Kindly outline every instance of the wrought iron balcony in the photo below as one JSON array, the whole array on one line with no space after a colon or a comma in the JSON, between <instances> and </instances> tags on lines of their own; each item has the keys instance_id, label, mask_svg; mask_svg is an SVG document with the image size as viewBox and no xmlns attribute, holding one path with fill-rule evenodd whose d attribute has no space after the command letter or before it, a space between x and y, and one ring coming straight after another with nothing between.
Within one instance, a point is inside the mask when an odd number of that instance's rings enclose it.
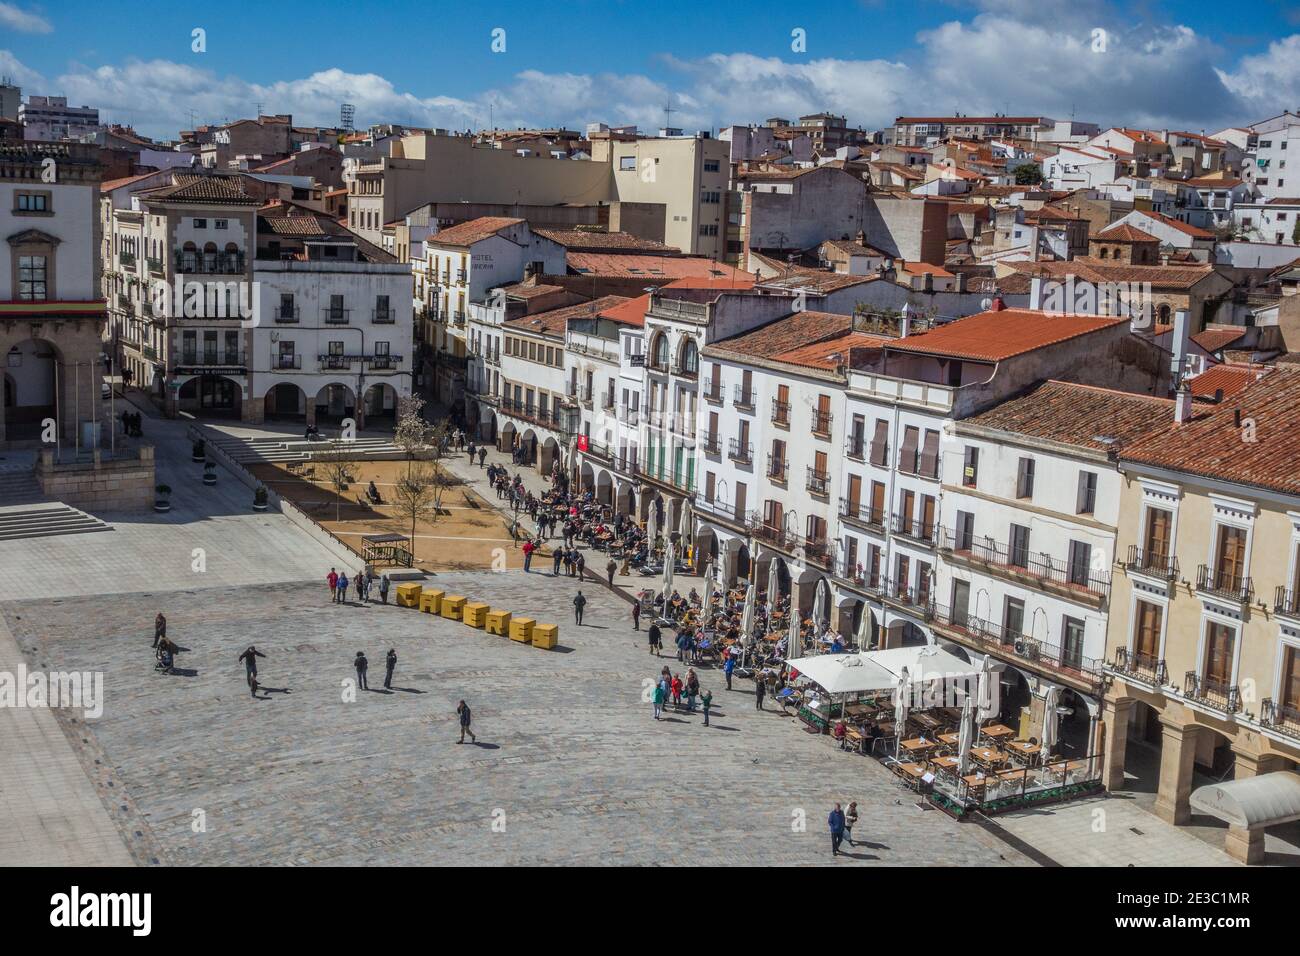
<instances>
[{"instance_id":1,"label":"wrought iron balcony","mask_svg":"<svg viewBox=\"0 0 1300 956\"><path fill-rule=\"evenodd\" d=\"M933 546L935 544L938 528L934 522L925 522L910 515L896 513L891 516L891 528L894 533L920 543Z\"/></svg>"},{"instance_id":2,"label":"wrought iron balcony","mask_svg":"<svg viewBox=\"0 0 1300 956\"><path fill-rule=\"evenodd\" d=\"M938 542L940 548L958 558L979 563L991 571L1011 576L1015 579L1031 578L1041 586L1047 585L1077 594L1085 594L1105 600L1110 597L1110 578L1092 574L1090 567L1081 563L1058 559L1046 553L1034 553L1024 549L1011 549L995 542L990 537L977 537L949 528L942 528L939 533Z\"/></svg>"},{"instance_id":3,"label":"wrought iron balcony","mask_svg":"<svg viewBox=\"0 0 1300 956\"><path fill-rule=\"evenodd\" d=\"M776 424L788 426L790 422L789 418L790 406L789 402L783 402L773 399L771 421Z\"/></svg>"},{"instance_id":4,"label":"wrought iron balcony","mask_svg":"<svg viewBox=\"0 0 1300 956\"><path fill-rule=\"evenodd\" d=\"M734 438L729 440L729 458L736 461L746 463L752 463L753 457L753 446L752 442L742 442L738 439Z\"/></svg>"},{"instance_id":5,"label":"wrought iron balcony","mask_svg":"<svg viewBox=\"0 0 1300 956\"><path fill-rule=\"evenodd\" d=\"M1279 585L1275 590L1274 613L1295 617L1300 617L1300 592Z\"/></svg>"},{"instance_id":6,"label":"wrought iron balcony","mask_svg":"<svg viewBox=\"0 0 1300 956\"><path fill-rule=\"evenodd\" d=\"M815 495L822 496L828 495L829 491L830 476L828 472L817 470L809 465L806 475L806 490Z\"/></svg>"},{"instance_id":7,"label":"wrought iron balcony","mask_svg":"<svg viewBox=\"0 0 1300 956\"><path fill-rule=\"evenodd\" d=\"M1266 698L1261 703L1261 723L1275 730L1279 730L1293 737L1300 737L1300 709L1293 706L1276 703L1272 698Z\"/></svg>"},{"instance_id":8,"label":"wrought iron balcony","mask_svg":"<svg viewBox=\"0 0 1300 956\"><path fill-rule=\"evenodd\" d=\"M720 438L717 434L705 433L702 438L701 443L703 449L705 453L715 455L720 454L721 447Z\"/></svg>"},{"instance_id":9,"label":"wrought iron balcony","mask_svg":"<svg viewBox=\"0 0 1300 956\"><path fill-rule=\"evenodd\" d=\"M767 473L767 477L772 480L784 483L788 480L788 460L783 457L779 458L769 452L768 458Z\"/></svg>"},{"instance_id":10,"label":"wrought iron balcony","mask_svg":"<svg viewBox=\"0 0 1300 956\"><path fill-rule=\"evenodd\" d=\"M327 308L321 311L323 320L326 324L348 324L350 321L350 309L343 309Z\"/></svg>"},{"instance_id":11,"label":"wrought iron balcony","mask_svg":"<svg viewBox=\"0 0 1300 956\"><path fill-rule=\"evenodd\" d=\"M1174 556L1139 548L1135 545L1130 545L1124 567L1126 571L1134 571L1151 575L1169 580L1174 580L1178 577L1179 569L1177 560Z\"/></svg>"},{"instance_id":12,"label":"wrought iron balcony","mask_svg":"<svg viewBox=\"0 0 1300 956\"><path fill-rule=\"evenodd\" d=\"M714 403L721 404L724 400L724 395L720 381L712 378L707 378L704 383L704 387L702 397L707 401Z\"/></svg>"},{"instance_id":13,"label":"wrought iron balcony","mask_svg":"<svg viewBox=\"0 0 1300 956\"><path fill-rule=\"evenodd\" d=\"M747 389L740 385L734 386L734 406L748 409L752 411L754 407L754 391L752 387Z\"/></svg>"},{"instance_id":14,"label":"wrought iron balcony","mask_svg":"<svg viewBox=\"0 0 1300 956\"><path fill-rule=\"evenodd\" d=\"M884 532L886 515L883 509L873 507L860 501L856 502L841 497L839 514L844 520L867 527L873 531Z\"/></svg>"},{"instance_id":15,"label":"wrought iron balcony","mask_svg":"<svg viewBox=\"0 0 1300 956\"><path fill-rule=\"evenodd\" d=\"M861 435L855 435L848 438L845 445L845 453L848 458L858 461L863 461L866 447L866 443Z\"/></svg>"},{"instance_id":16,"label":"wrought iron balcony","mask_svg":"<svg viewBox=\"0 0 1300 956\"><path fill-rule=\"evenodd\" d=\"M1118 648L1116 652L1116 657L1113 669L1123 674L1157 686L1168 685L1168 673L1165 661L1154 656L1137 652L1129 652L1127 648Z\"/></svg>"},{"instance_id":17,"label":"wrought iron balcony","mask_svg":"<svg viewBox=\"0 0 1300 956\"><path fill-rule=\"evenodd\" d=\"M1185 676L1184 696L1226 713L1235 713L1240 710L1241 700L1239 687L1217 679L1201 676L1195 671L1188 671Z\"/></svg>"},{"instance_id":18,"label":"wrought iron balcony","mask_svg":"<svg viewBox=\"0 0 1300 956\"><path fill-rule=\"evenodd\" d=\"M1215 568L1203 564L1198 566L1196 589L1200 592L1243 604L1249 603L1253 596L1253 585L1251 577L1232 573L1223 568Z\"/></svg>"},{"instance_id":19,"label":"wrought iron balcony","mask_svg":"<svg viewBox=\"0 0 1300 956\"><path fill-rule=\"evenodd\" d=\"M293 306L281 306L275 312L274 317L274 321L278 323L297 323L300 319L300 308Z\"/></svg>"},{"instance_id":20,"label":"wrought iron balcony","mask_svg":"<svg viewBox=\"0 0 1300 956\"><path fill-rule=\"evenodd\" d=\"M829 436L831 432L831 427L833 416L831 412L814 411L812 417L812 434L820 436Z\"/></svg>"},{"instance_id":21,"label":"wrought iron balcony","mask_svg":"<svg viewBox=\"0 0 1300 956\"><path fill-rule=\"evenodd\" d=\"M371 321L375 324L394 324L396 320L396 310L389 308L380 309L376 308L371 311Z\"/></svg>"}]
</instances>

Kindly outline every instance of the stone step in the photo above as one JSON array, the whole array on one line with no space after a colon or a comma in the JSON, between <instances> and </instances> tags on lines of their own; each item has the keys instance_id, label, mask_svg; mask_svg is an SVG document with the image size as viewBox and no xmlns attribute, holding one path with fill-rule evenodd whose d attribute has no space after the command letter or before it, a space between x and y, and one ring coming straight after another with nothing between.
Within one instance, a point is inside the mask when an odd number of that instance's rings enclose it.
<instances>
[{"instance_id":1,"label":"stone step","mask_svg":"<svg viewBox=\"0 0 1300 956\"><path fill-rule=\"evenodd\" d=\"M42 505L7 507L0 508L0 540L12 540L113 530L110 525L95 517L72 507L55 502Z\"/></svg>"}]
</instances>

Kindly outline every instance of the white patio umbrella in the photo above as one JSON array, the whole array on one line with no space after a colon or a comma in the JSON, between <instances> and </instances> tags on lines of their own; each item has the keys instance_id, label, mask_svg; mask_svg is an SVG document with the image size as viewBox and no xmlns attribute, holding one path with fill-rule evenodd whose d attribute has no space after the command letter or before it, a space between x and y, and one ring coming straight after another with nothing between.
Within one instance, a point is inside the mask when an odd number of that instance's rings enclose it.
<instances>
[{"instance_id":1,"label":"white patio umbrella","mask_svg":"<svg viewBox=\"0 0 1300 956\"><path fill-rule=\"evenodd\" d=\"M973 698L968 694L965 698L962 712L958 746L959 750L959 772L963 777L969 769L970 755L974 739L974 730L976 722L976 712Z\"/></svg>"},{"instance_id":2,"label":"white patio umbrella","mask_svg":"<svg viewBox=\"0 0 1300 956\"><path fill-rule=\"evenodd\" d=\"M675 560L675 548L673 544L668 543L665 549L662 583L662 592L666 603L671 594L673 582L673 575Z\"/></svg>"},{"instance_id":3,"label":"white patio umbrella","mask_svg":"<svg viewBox=\"0 0 1300 956\"><path fill-rule=\"evenodd\" d=\"M777 567L777 560L775 557L770 560L768 573L766 599L769 619L775 608L779 586L779 579Z\"/></svg>"},{"instance_id":4,"label":"white patio umbrella","mask_svg":"<svg viewBox=\"0 0 1300 956\"><path fill-rule=\"evenodd\" d=\"M869 646L871 626L871 613L869 607L864 604L862 610L860 619L856 635L856 641L860 652L867 650Z\"/></svg>"},{"instance_id":5,"label":"white patio umbrella","mask_svg":"<svg viewBox=\"0 0 1300 956\"><path fill-rule=\"evenodd\" d=\"M799 614L792 598L790 610L790 623L788 637L787 658L798 658L803 656L803 648Z\"/></svg>"},{"instance_id":6,"label":"white patio umbrella","mask_svg":"<svg viewBox=\"0 0 1300 956\"><path fill-rule=\"evenodd\" d=\"M692 536L693 515L691 505L689 499L683 499L682 501L678 531L682 542L684 545L691 540Z\"/></svg>"},{"instance_id":7,"label":"white patio umbrella","mask_svg":"<svg viewBox=\"0 0 1300 956\"><path fill-rule=\"evenodd\" d=\"M896 758L901 752L901 740L903 735L908 713L908 699L910 692L910 684L908 668L902 667L896 688L895 709L894 715L896 739Z\"/></svg>"},{"instance_id":8,"label":"white patio umbrella","mask_svg":"<svg viewBox=\"0 0 1300 956\"><path fill-rule=\"evenodd\" d=\"M742 612L740 637L743 649L746 656L753 640L752 635L754 622L756 599L756 586L751 582L747 588L745 600Z\"/></svg>"},{"instance_id":9,"label":"white patio umbrella","mask_svg":"<svg viewBox=\"0 0 1300 956\"><path fill-rule=\"evenodd\" d=\"M703 591L702 598L702 611L706 619L709 613L710 605L713 591L714 563L710 560L705 570Z\"/></svg>"},{"instance_id":10,"label":"white patio umbrella","mask_svg":"<svg viewBox=\"0 0 1300 956\"><path fill-rule=\"evenodd\" d=\"M657 511L652 501L648 510L646 530L647 543L650 555L654 553L655 541L658 533L657 520Z\"/></svg>"},{"instance_id":11,"label":"white patio umbrella","mask_svg":"<svg viewBox=\"0 0 1300 956\"><path fill-rule=\"evenodd\" d=\"M977 694L978 712L976 716L977 722L981 722L991 719L997 715L999 707L996 693L998 676L991 668L991 656L986 654L983 660L979 676Z\"/></svg>"},{"instance_id":12,"label":"white patio umbrella","mask_svg":"<svg viewBox=\"0 0 1300 956\"><path fill-rule=\"evenodd\" d=\"M1044 759L1048 758L1052 749L1056 744L1058 739L1058 725L1059 719L1056 710L1061 688L1054 686L1048 689L1045 699L1043 728L1040 743Z\"/></svg>"},{"instance_id":13,"label":"white patio umbrella","mask_svg":"<svg viewBox=\"0 0 1300 956\"><path fill-rule=\"evenodd\" d=\"M815 630L820 633L825 618L826 620L825 593L819 582L815 589L816 591L812 618Z\"/></svg>"}]
</instances>

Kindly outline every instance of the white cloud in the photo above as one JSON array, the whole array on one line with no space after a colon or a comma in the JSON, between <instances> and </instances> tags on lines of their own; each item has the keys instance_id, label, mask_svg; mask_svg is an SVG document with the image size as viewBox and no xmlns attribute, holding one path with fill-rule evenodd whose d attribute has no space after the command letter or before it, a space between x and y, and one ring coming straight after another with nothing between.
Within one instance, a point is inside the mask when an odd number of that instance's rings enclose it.
<instances>
[{"instance_id":1,"label":"white cloud","mask_svg":"<svg viewBox=\"0 0 1300 956\"><path fill-rule=\"evenodd\" d=\"M45 34L53 31L52 25L43 17L37 14L25 11L12 4L0 2L0 26L20 32Z\"/></svg>"},{"instance_id":2,"label":"white cloud","mask_svg":"<svg viewBox=\"0 0 1300 956\"><path fill-rule=\"evenodd\" d=\"M1286 110L1300 110L1300 33L1272 42L1264 53L1244 57L1235 71L1216 71L1226 88L1250 104L1255 109L1250 121L1256 121Z\"/></svg>"}]
</instances>

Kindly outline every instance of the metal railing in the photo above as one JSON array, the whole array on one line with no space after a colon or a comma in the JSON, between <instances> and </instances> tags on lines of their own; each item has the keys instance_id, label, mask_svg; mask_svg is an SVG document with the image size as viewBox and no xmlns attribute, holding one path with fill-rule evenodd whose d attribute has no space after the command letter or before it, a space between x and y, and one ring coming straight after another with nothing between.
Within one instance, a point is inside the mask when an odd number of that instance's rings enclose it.
<instances>
[{"instance_id":1,"label":"metal railing","mask_svg":"<svg viewBox=\"0 0 1300 956\"><path fill-rule=\"evenodd\" d=\"M918 542L932 546L936 542L937 526L933 521L925 522L910 515L896 513L891 516L891 529L894 533Z\"/></svg>"},{"instance_id":2,"label":"metal railing","mask_svg":"<svg viewBox=\"0 0 1300 956\"><path fill-rule=\"evenodd\" d=\"M279 370L300 370L302 366L302 356L297 354L292 355L282 355L276 356L273 362L273 367Z\"/></svg>"},{"instance_id":3,"label":"metal railing","mask_svg":"<svg viewBox=\"0 0 1300 956\"><path fill-rule=\"evenodd\" d=\"M806 490L815 495L824 496L829 493L830 474L825 471L819 471L808 465L806 476Z\"/></svg>"},{"instance_id":4,"label":"metal railing","mask_svg":"<svg viewBox=\"0 0 1300 956\"><path fill-rule=\"evenodd\" d=\"M376 355L363 357L363 359L369 366L371 370L392 370L398 368L403 360L403 356L399 355L387 354L389 355Z\"/></svg>"},{"instance_id":5,"label":"metal railing","mask_svg":"<svg viewBox=\"0 0 1300 956\"><path fill-rule=\"evenodd\" d=\"M867 569L860 563L856 563L850 567L842 556L836 563L834 573L838 577L866 590L881 594L888 590L888 580L878 572L874 573Z\"/></svg>"},{"instance_id":6,"label":"metal railing","mask_svg":"<svg viewBox=\"0 0 1300 956\"><path fill-rule=\"evenodd\" d=\"M1241 698L1239 687L1218 679L1200 676L1196 671L1188 671L1185 676L1184 696L1198 701L1206 705L1228 713L1235 713L1240 710Z\"/></svg>"},{"instance_id":7,"label":"metal railing","mask_svg":"<svg viewBox=\"0 0 1300 956\"><path fill-rule=\"evenodd\" d=\"M1292 736L1300 737L1300 708L1283 704L1276 703L1272 698L1266 698L1261 703L1261 724L1286 733Z\"/></svg>"},{"instance_id":8,"label":"metal railing","mask_svg":"<svg viewBox=\"0 0 1300 956\"><path fill-rule=\"evenodd\" d=\"M859 461L865 460L864 455L865 455L866 443L862 436L850 436L845 443L845 454L848 458Z\"/></svg>"},{"instance_id":9,"label":"metal railing","mask_svg":"<svg viewBox=\"0 0 1300 956\"><path fill-rule=\"evenodd\" d=\"M1139 548L1135 545L1130 545L1124 567L1126 571L1136 571L1143 572L1170 580L1178 578L1179 568L1177 558L1171 555Z\"/></svg>"},{"instance_id":10,"label":"metal railing","mask_svg":"<svg viewBox=\"0 0 1300 956\"><path fill-rule=\"evenodd\" d=\"M120 251L118 256L120 264L127 266L134 266L137 260L135 254L125 251Z\"/></svg>"},{"instance_id":11,"label":"metal railing","mask_svg":"<svg viewBox=\"0 0 1300 956\"><path fill-rule=\"evenodd\" d=\"M753 446L752 442L741 442L739 439L733 438L729 440L729 458L736 461L748 463L752 462L753 458Z\"/></svg>"},{"instance_id":12,"label":"metal railing","mask_svg":"<svg viewBox=\"0 0 1300 956\"><path fill-rule=\"evenodd\" d=\"M872 440L869 445L869 459L870 463L878 467L887 468L889 460L889 443Z\"/></svg>"},{"instance_id":13,"label":"metal railing","mask_svg":"<svg viewBox=\"0 0 1300 956\"><path fill-rule=\"evenodd\" d=\"M825 436L831 434L831 427L833 416L832 412L814 411L812 414L812 434Z\"/></svg>"},{"instance_id":14,"label":"metal railing","mask_svg":"<svg viewBox=\"0 0 1300 956\"><path fill-rule=\"evenodd\" d=\"M323 321L327 324L348 324L350 320L350 309L341 309L327 308L322 310Z\"/></svg>"},{"instance_id":15,"label":"metal railing","mask_svg":"<svg viewBox=\"0 0 1300 956\"><path fill-rule=\"evenodd\" d=\"M181 367L242 367L246 365L244 351L230 351L228 352L182 354L181 359L177 364Z\"/></svg>"},{"instance_id":16,"label":"metal railing","mask_svg":"<svg viewBox=\"0 0 1300 956\"><path fill-rule=\"evenodd\" d=\"M709 454L719 454L721 450L720 435L709 433L705 433L701 441L701 445L704 451Z\"/></svg>"},{"instance_id":17,"label":"metal railing","mask_svg":"<svg viewBox=\"0 0 1300 956\"><path fill-rule=\"evenodd\" d=\"M350 369L356 357L344 355L318 355L318 361L322 370L331 370Z\"/></svg>"},{"instance_id":18,"label":"metal railing","mask_svg":"<svg viewBox=\"0 0 1300 956\"><path fill-rule=\"evenodd\" d=\"M876 508L862 502L855 502L841 497L839 514L843 519L864 525L876 531L883 532L885 527L886 513L883 508Z\"/></svg>"},{"instance_id":19,"label":"metal railing","mask_svg":"<svg viewBox=\"0 0 1300 956\"><path fill-rule=\"evenodd\" d=\"M740 385L734 386L734 406L752 409L754 406L754 391L752 387L747 389Z\"/></svg>"},{"instance_id":20,"label":"metal railing","mask_svg":"<svg viewBox=\"0 0 1300 956\"><path fill-rule=\"evenodd\" d=\"M903 473L933 479L938 478L938 456L926 454L918 449L901 449L899 453L898 470Z\"/></svg>"},{"instance_id":21,"label":"metal railing","mask_svg":"<svg viewBox=\"0 0 1300 956\"><path fill-rule=\"evenodd\" d=\"M784 458L778 458L769 452L768 458L767 477L775 481L784 482L788 480L788 460Z\"/></svg>"},{"instance_id":22,"label":"metal railing","mask_svg":"<svg viewBox=\"0 0 1300 956\"><path fill-rule=\"evenodd\" d=\"M788 425L790 422L789 418L790 406L789 402L783 402L773 399L772 406L771 422L782 425Z\"/></svg>"},{"instance_id":23,"label":"metal railing","mask_svg":"<svg viewBox=\"0 0 1300 956\"><path fill-rule=\"evenodd\" d=\"M245 270L245 253L205 253L177 251L174 258L176 272L184 274L228 275L242 274Z\"/></svg>"},{"instance_id":24,"label":"metal railing","mask_svg":"<svg viewBox=\"0 0 1300 956\"><path fill-rule=\"evenodd\" d=\"M965 536L950 528L941 528L939 536L939 546L954 555L978 562L993 570L1032 578L1041 583L1054 585L1063 589L1081 592L1106 600L1110 595L1110 579L1092 575L1090 566L1056 559L1045 553L1034 554L1026 549L1010 549L986 537Z\"/></svg>"},{"instance_id":25,"label":"metal railing","mask_svg":"<svg viewBox=\"0 0 1300 956\"><path fill-rule=\"evenodd\" d=\"M394 324L396 320L396 310L390 308L380 309L376 308L371 311L371 322L377 324Z\"/></svg>"},{"instance_id":26,"label":"metal railing","mask_svg":"<svg viewBox=\"0 0 1300 956\"><path fill-rule=\"evenodd\" d=\"M1274 608L1274 613L1292 616L1300 616L1300 593L1284 586L1278 586L1275 591Z\"/></svg>"},{"instance_id":27,"label":"metal railing","mask_svg":"<svg viewBox=\"0 0 1300 956\"><path fill-rule=\"evenodd\" d=\"M1253 595L1253 585L1251 577L1238 574L1232 574L1222 568L1214 568L1208 565L1203 564L1198 566L1196 589L1201 592L1235 601L1242 604L1249 603Z\"/></svg>"},{"instance_id":28,"label":"metal railing","mask_svg":"<svg viewBox=\"0 0 1300 956\"><path fill-rule=\"evenodd\" d=\"M704 381L704 388L702 396L706 401L717 403L721 403L725 400L720 381L707 377Z\"/></svg>"},{"instance_id":29,"label":"metal railing","mask_svg":"<svg viewBox=\"0 0 1300 956\"><path fill-rule=\"evenodd\" d=\"M1113 669L1126 675L1160 686L1168 684L1168 673L1165 661L1152 655L1135 652L1129 652L1127 648L1118 648L1116 652L1116 657Z\"/></svg>"},{"instance_id":30,"label":"metal railing","mask_svg":"<svg viewBox=\"0 0 1300 956\"><path fill-rule=\"evenodd\" d=\"M932 619L937 624L959 633L962 638L980 648L996 650L999 654L1012 655L1042 669L1063 673L1094 684L1099 683L1103 675L1104 661L1085 656L1079 651L1021 633L1009 631L1000 625L971 615L969 611L955 610L941 604L935 604Z\"/></svg>"}]
</instances>

